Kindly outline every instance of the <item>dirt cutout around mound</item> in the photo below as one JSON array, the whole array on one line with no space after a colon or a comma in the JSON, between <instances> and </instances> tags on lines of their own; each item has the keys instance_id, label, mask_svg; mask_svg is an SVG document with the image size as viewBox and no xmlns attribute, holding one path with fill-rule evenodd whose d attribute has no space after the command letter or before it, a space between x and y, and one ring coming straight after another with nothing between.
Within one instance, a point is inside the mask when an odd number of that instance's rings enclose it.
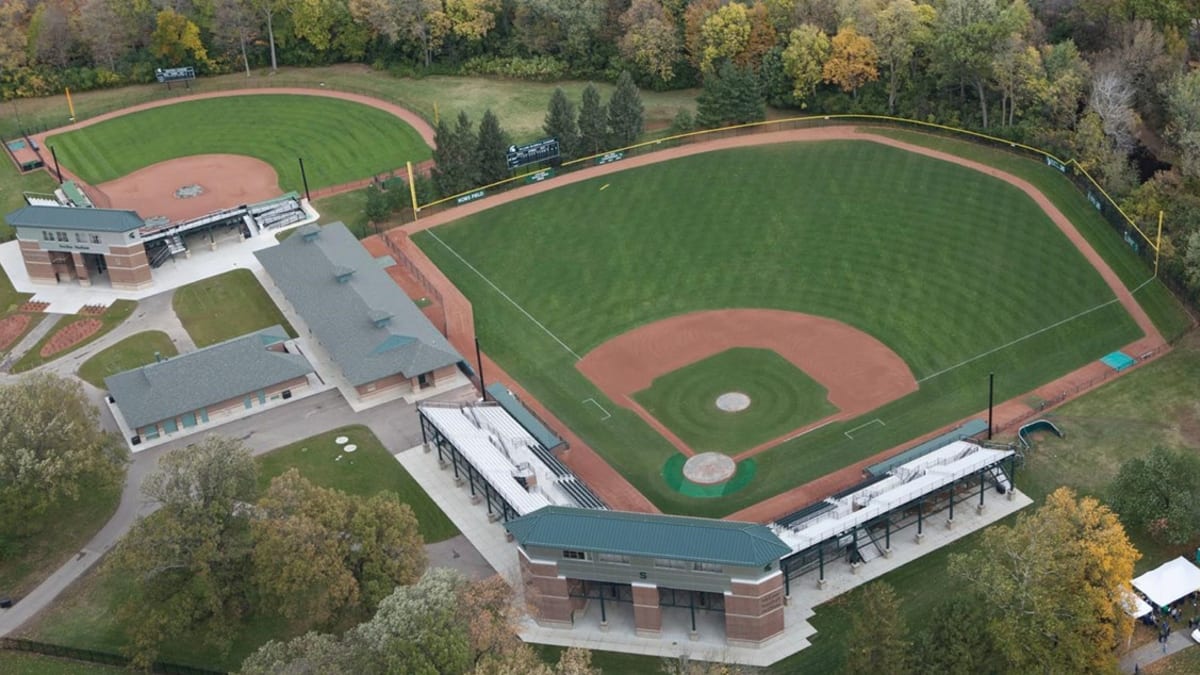
<instances>
[{"instance_id":1,"label":"dirt cutout around mound","mask_svg":"<svg viewBox=\"0 0 1200 675\"><path fill-rule=\"evenodd\" d=\"M654 379L732 348L745 347L774 351L825 387L830 401L840 412L795 429L784 435L738 454L735 459L750 457L788 439L831 422L854 418L917 390L918 385L908 365L894 351L874 337L841 321L803 313L760 309L728 309L685 314L643 325L605 342L578 360L575 367L616 403L634 411L685 455L694 456L696 452L635 401L632 394L650 387Z\"/></svg>"},{"instance_id":2,"label":"dirt cutout around mound","mask_svg":"<svg viewBox=\"0 0 1200 675\"><path fill-rule=\"evenodd\" d=\"M206 154L189 156L160 162L96 186L108 198L111 208L135 210L142 218L165 217L174 222L193 218L226 208L268 200L282 194L275 168L263 161L249 156L226 154ZM177 196L176 190L198 185L201 189L199 195L188 197Z\"/></svg>"}]
</instances>

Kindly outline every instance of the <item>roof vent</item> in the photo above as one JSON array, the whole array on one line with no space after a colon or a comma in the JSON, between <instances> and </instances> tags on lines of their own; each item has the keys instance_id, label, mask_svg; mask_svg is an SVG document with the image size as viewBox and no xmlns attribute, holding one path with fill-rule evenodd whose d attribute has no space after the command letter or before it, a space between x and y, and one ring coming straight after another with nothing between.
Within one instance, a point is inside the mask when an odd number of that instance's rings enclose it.
<instances>
[{"instance_id":1,"label":"roof vent","mask_svg":"<svg viewBox=\"0 0 1200 675\"><path fill-rule=\"evenodd\" d=\"M345 266L337 266L334 270L334 275L338 283L345 283L350 280L356 269Z\"/></svg>"},{"instance_id":2,"label":"roof vent","mask_svg":"<svg viewBox=\"0 0 1200 675\"><path fill-rule=\"evenodd\" d=\"M382 310L373 309L368 312L368 317L376 328L382 328L388 325L391 321L393 315L389 312Z\"/></svg>"}]
</instances>

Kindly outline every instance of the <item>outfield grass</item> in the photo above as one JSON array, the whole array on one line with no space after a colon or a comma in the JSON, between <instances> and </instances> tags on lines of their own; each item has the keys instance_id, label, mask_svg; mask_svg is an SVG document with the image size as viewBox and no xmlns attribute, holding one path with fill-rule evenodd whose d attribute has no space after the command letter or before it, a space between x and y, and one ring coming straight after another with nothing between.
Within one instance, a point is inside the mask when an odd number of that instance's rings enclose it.
<instances>
[{"instance_id":1,"label":"outfield grass","mask_svg":"<svg viewBox=\"0 0 1200 675\"><path fill-rule=\"evenodd\" d=\"M260 490L265 490L272 478L294 467L315 484L362 497L369 497L383 490L394 492L413 509L426 542L442 541L458 534L457 530L419 485L382 445L368 428L356 425L333 430L272 451L257 458ZM121 625L116 620L116 610L134 582L106 572L99 566L70 588L45 612L23 631L24 637L82 648L119 652L127 645ZM246 617L234 632L234 640L228 653L219 653L195 636L184 636L163 646L159 659L170 662L231 670L236 670L244 658L268 640L290 638L309 629L303 621L291 623L277 616L253 614ZM340 452L334 439L343 435L358 447L354 453Z\"/></svg>"},{"instance_id":2,"label":"outfield grass","mask_svg":"<svg viewBox=\"0 0 1200 675\"><path fill-rule=\"evenodd\" d=\"M60 359L97 340L128 319L136 309L138 302L130 300L115 300L101 316L72 315L61 318L57 325L53 328L14 363L10 371L15 374L30 370L48 362ZM87 338L67 349L44 358L40 354L41 349L55 334L60 329L75 321L90 318L98 318L102 325L98 331Z\"/></svg>"},{"instance_id":3,"label":"outfield grass","mask_svg":"<svg viewBox=\"0 0 1200 675\"><path fill-rule=\"evenodd\" d=\"M105 388L105 377L154 362L157 354L163 357L171 357L177 355L178 351L168 335L160 331L145 331L130 336L92 356L79 367L77 374L80 378L101 389Z\"/></svg>"},{"instance_id":4,"label":"outfield grass","mask_svg":"<svg viewBox=\"0 0 1200 675\"><path fill-rule=\"evenodd\" d=\"M809 423L837 412L837 408L828 401L826 389L777 353L763 349L738 348L728 350L657 378L649 388L633 394L635 400L697 452L715 451L733 454L756 446ZM739 392L748 395L752 403L747 409L737 412L726 412L717 407L716 398L725 392Z\"/></svg>"},{"instance_id":5,"label":"outfield grass","mask_svg":"<svg viewBox=\"0 0 1200 675\"><path fill-rule=\"evenodd\" d=\"M485 350L665 511L721 516L985 408L988 372L996 372L998 400L1015 397L1137 338L1141 334L1100 277L1033 201L1010 185L962 167L877 144L847 141L789 144L715 152L644 167L563 187L416 235L416 241L475 304L477 330ZM721 500L692 501L666 488L658 472L674 449L635 416L610 402L573 368L576 359L604 341L644 323L687 312L730 307L757 307L805 312L841 320L880 339L909 364L920 385L919 391L858 419L827 426L759 455L759 478L741 492ZM579 400L598 399L615 417L606 421ZM876 418L885 421L847 437L843 432Z\"/></svg>"},{"instance_id":6,"label":"outfield grass","mask_svg":"<svg viewBox=\"0 0 1200 675\"><path fill-rule=\"evenodd\" d=\"M429 158L431 153L414 128L389 113L366 105L326 97L291 95L261 95L199 100L137 112L81 129L47 137L46 144L55 148L62 163L91 185L109 181L158 162L191 155L223 153L245 155L260 159L274 166L283 190L303 190L297 158L304 158L309 187L315 189L356 180Z\"/></svg>"},{"instance_id":7,"label":"outfield grass","mask_svg":"<svg viewBox=\"0 0 1200 675\"><path fill-rule=\"evenodd\" d=\"M238 269L192 283L176 289L172 302L173 308L184 327L197 346L201 348L277 324L282 326L291 337L297 334L250 270Z\"/></svg>"},{"instance_id":8,"label":"outfield grass","mask_svg":"<svg viewBox=\"0 0 1200 675\"><path fill-rule=\"evenodd\" d=\"M427 543L439 542L457 535L458 530L416 481L387 450L370 430L362 426L350 426L330 431L275 450L258 458L260 488L265 490L272 478L294 468L311 481L321 486L334 488L353 495L368 497L385 490L397 493L401 501L410 505L419 522L422 536ZM354 453L343 453L335 442L338 436L345 436L358 447Z\"/></svg>"},{"instance_id":9,"label":"outfield grass","mask_svg":"<svg viewBox=\"0 0 1200 675\"><path fill-rule=\"evenodd\" d=\"M942 151L991 165L1028 180L1047 196L1072 222L1120 278L1128 289L1136 289L1153 276L1152 268L1132 251L1124 240L1062 173L1026 156L971 142L914 131L885 128L869 128L869 132ZM1153 282L1139 289L1135 296L1162 334L1169 340L1175 340L1191 327L1191 321L1178 299L1160 282Z\"/></svg>"}]
</instances>

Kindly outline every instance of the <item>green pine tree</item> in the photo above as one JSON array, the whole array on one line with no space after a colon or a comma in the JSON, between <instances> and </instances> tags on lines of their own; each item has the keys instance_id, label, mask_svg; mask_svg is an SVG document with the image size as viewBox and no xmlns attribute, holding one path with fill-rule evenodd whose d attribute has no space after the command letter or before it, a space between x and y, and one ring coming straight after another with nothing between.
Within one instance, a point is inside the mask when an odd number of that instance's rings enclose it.
<instances>
[{"instance_id":1,"label":"green pine tree","mask_svg":"<svg viewBox=\"0 0 1200 675\"><path fill-rule=\"evenodd\" d=\"M704 129L758 121L765 119L765 109L763 97L758 79L752 69L739 67L729 62L724 62L716 72L708 75L705 79L702 92L698 98L696 124Z\"/></svg>"},{"instance_id":2,"label":"green pine tree","mask_svg":"<svg viewBox=\"0 0 1200 675\"><path fill-rule=\"evenodd\" d=\"M578 126L580 137L580 156L586 156L597 154L606 149L607 126L606 111L602 103L598 88L590 82L583 91L582 98L578 119Z\"/></svg>"},{"instance_id":3,"label":"green pine tree","mask_svg":"<svg viewBox=\"0 0 1200 675\"><path fill-rule=\"evenodd\" d=\"M543 129L547 135L558 140L562 159L567 160L572 159L578 156L579 135L574 107L564 91L560 88L556 88L551 98Z\"/></svg>"},{"instance_id":4,"label":"green pine tree","mask_svg":"<svg viewBox=\"0 0 1200 675\"><path fill-rule=\"evenodd\" d=\"M468 191L479 184L479 163L477 157L477 141L475 132L466 113L461 111L453 127L444 120L439 122L435 135L434 168L433 177L439 191L444 197Z\"/></svg>"},{"instance_id":5,"label":"green pine tree","mask_svg":"<svg viewBox=\"0 0 1200 675\"><path fill-rule=\"evenodd\" d=\"M616 88L608 104L608 127L610 135L610 147L620 148L632 145L642 133L644 128L644 109L640 96L640 92L628 71L623 71L618 79Z\"/></svg>"},{"instance_id":6,"label":"green pine tree","mask_svg":"<svg viewBox=\"0 0 1200 675\"><path fill-rule=\"evenodd\" d=\"M482 117L479 128L477 151L479 166L479 174L480 184L487 185L504 179L510 176L506 161L506 155L510 142L508 135L502 129L498 119L491 109L487 109Z\"/></svg>"},{"instance_id":7,"label":"green pine tree","mask_svg":"<svg viewBox=\"0 0 1200 675\"><path fill-rule=\"evenodd\" d=\"M845 671L849 675L904 675L910 671L909 662L910 644L907 639L907 629L900 611L899 600L893 588L885 582L874 582L861 589L854 607L850 634L847 642L849 646Z\"/></svg>"}]
</instances>

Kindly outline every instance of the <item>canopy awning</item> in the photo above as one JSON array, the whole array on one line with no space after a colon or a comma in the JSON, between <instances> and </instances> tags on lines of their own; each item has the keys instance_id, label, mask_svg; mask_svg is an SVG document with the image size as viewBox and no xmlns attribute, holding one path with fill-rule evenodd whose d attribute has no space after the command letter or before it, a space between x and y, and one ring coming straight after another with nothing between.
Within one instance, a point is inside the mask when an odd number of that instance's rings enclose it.
<instances>
[{"instance_id":1,"label":"canopy awning","mask_svg":"<svg viewBox=\"0 0 1200 675\"><path fill-rule=\"evenodd\" d=\"M1148 598L1151 602L1160 607L1166 606L1200 589L1200 569L1182 556L1164 564L1159 567L1136 578L1132 582L1134 587Z\"/></svg>"}]
</instances>

